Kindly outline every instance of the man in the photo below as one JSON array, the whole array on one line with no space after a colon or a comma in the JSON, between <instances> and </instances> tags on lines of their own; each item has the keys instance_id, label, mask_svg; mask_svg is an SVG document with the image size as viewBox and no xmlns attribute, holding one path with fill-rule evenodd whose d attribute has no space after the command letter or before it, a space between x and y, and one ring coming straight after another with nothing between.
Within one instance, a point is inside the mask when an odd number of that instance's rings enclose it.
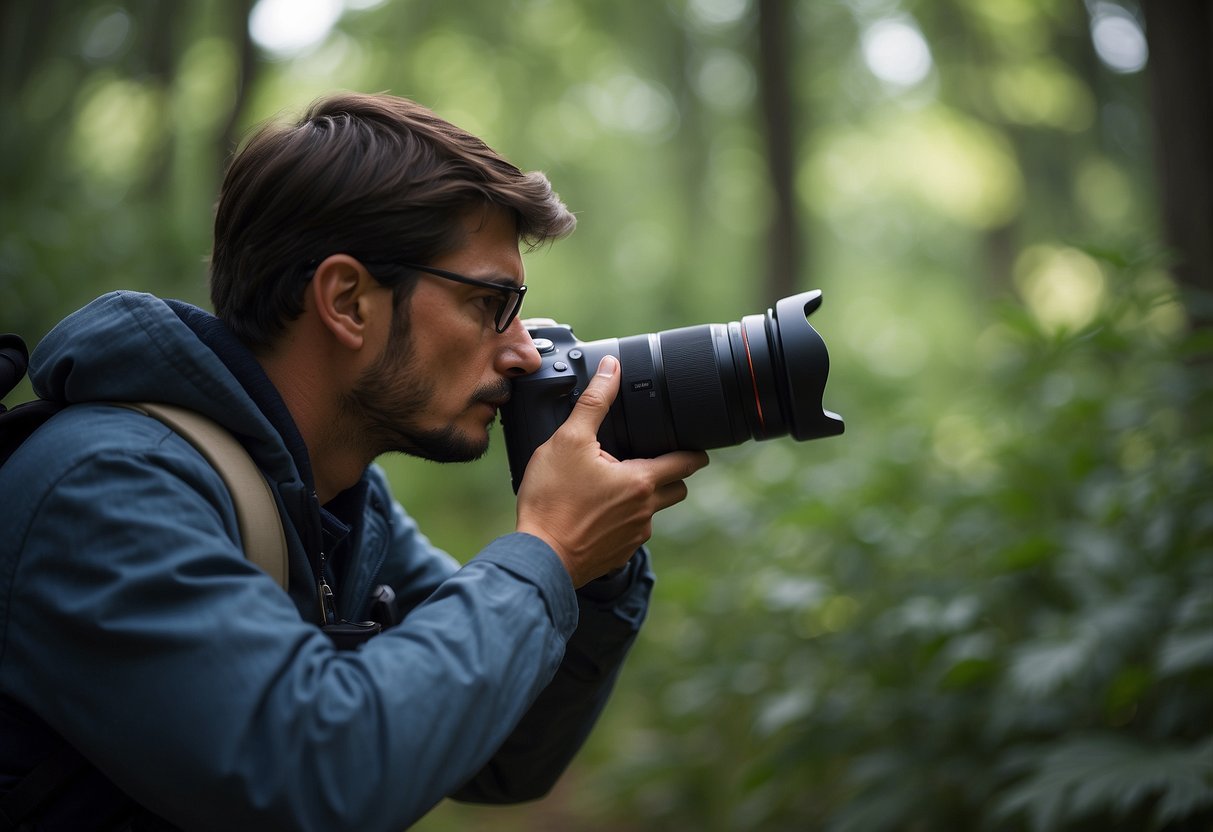
<instances>
[{"instance_id":1,"label":"man","mask_svg":"<svg viewBox=\"0 0 1213 832\"><path fill-rule=\"evenodd\" d=\"M517 530L490 543L463 567L431 546L393 498L373 458L391 450L447 461L479 457L512 378L537 370L540 358L517 316L525 287L519 244L535 245L570 233L575 222L541 173L523 174L478 140L409 101L385 96L342 95L317 103L297 125L263 127L232 160L218 204L212 265L213 316L188 305L132 293L108 294L66 319L35 349L30 372L40 396L73 403L33 435L0 471L4 529L0 545L0 728L0 784L7 787L64 741L84 758L79 772L37 811L38 822L60 828L401 830L446 796L489 803L531 799L547 792L590 730L644 616L652 580L644 543L655 512L685 498L683 479L708 462L701 452L619 462L600 451L595 435L618 388L617 364L606 359L565 425L534 455L518 493ZM110 403L160 400L196 411L224 425L248 450L274 490L289 546L289 595L244 557L230 495L215 470L182 438L154 419ZM399 621L355 650L339 651L325 632L366 618L376 586L390 587Z\"/></svg>"}]
</instances>

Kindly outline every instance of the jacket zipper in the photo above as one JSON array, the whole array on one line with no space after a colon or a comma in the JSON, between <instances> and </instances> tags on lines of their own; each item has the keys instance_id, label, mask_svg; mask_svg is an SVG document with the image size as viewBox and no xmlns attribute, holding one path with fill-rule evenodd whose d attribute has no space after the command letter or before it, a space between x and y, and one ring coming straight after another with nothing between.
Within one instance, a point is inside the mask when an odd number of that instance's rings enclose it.
<instances>
[{"instance_id":1,"label":"jacket zipper","mask_svg":"<svg viewBox=\"0 0 1213 832\"><path fill-rule=\"evenodd\" d=\"M322 626L334 624L338 622L333 591L326 579L327 567L327 556L324 550L323 535L320 526L319 502L316 492L312 491L310 495L310 504L308 514L311 521L309 524L310 536L318 556L313 564L319 607L320 619Z\"/></svg>"},{"instance_id":2,"label":"jacket zipper","mask_svg":"<svg viewBox=\"0 0 1213 832\"><path fill-rule=\"evenodd\" d=\"M320 603L322 621L327 625L336 624L338 620L336 614L334 594L325 577L327 569L326 556L325 552L321 550L319 558L319 574L317 586Z\"/></svg>"}]
</instances>

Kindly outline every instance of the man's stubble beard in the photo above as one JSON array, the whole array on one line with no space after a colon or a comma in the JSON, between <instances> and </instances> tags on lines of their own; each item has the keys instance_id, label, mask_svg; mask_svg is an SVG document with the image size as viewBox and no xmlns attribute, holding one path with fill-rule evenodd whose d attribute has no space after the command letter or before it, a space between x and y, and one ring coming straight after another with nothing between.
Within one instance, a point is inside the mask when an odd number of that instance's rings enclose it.
<instances>
[{"instance_id":1,"label":"man's stubble beard","mask_svg":"<svg viewBox=\"0 0 1213 832\"><path fill-rule=\"evenodd\" d=\"M357 431L354 442L365 446L372 459L384 453L399 452L437 462L469 462L480 458L486 453L489 443L487 432L484 439L472 439L453 424L437 429L424 429L418 425L434 396L436 382L425 380L415 363L414 350L404 315L398 314L393 321L387 344L382 353L342 399L341 410L344 429ZM510 383L503 379L499 385L488 385L477 390L468 403L483 401L500 402L510 394Z\"/></svg>"}]
</instances>

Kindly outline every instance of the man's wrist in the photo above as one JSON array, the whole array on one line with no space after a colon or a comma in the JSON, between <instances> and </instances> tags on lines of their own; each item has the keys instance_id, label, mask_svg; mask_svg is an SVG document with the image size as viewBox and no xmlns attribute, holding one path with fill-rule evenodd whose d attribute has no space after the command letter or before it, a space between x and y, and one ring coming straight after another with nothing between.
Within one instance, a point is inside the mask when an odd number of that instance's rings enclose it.
<instances>
[{"instance_id":1,"label":"man's wrist","mask_svg":"<svg viewBox=\"0 0 1213 832\"><path fill-rule=\"evenodd\" d=\"M587 583L578 590L578 594L582 597L592 601L604 603L616 600L628 590L634 582L640 559L638 549L626 564L598 578Z\"/></svg>"}]
</instances>

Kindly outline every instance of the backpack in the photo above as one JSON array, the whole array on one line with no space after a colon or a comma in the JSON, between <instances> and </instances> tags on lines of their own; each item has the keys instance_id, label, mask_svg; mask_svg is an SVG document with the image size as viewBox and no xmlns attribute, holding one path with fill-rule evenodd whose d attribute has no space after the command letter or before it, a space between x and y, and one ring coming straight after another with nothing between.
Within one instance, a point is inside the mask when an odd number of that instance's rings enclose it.
<instances>
[{"instance_id":1,"label":"backpack","mask_svg":"<svg viewBox=\"0 0 1213 832\"><path fill-rule=\"evenodd\" d=\"M216 469L231 493L246 556L287 590L288 559L285 535L273 494L255 463L231 433L210 419L184 408L168 404L113 402L159 420L187 440ZM51 743L52 752L0 797L0 830L27 828L32 815L40 813L47 800L69 788L90 794L91 799L117 813L112 820L120 826L149 830L169 828L160 819L139 811L131 822L123 796L98 772L91 769L75 749L58 738L36 716L5 697L0 697L0 725L12 741L37 745ZM0 467L46 421L67 407L67 403L38 399L8 409L0 403ZM29 353L23 340L14 334L0 334L0 399L9 394L26 373ZM109 823L92 816L90 822ZM78 819L70 816L66 823L72 824ZM278 522L265 522L270 516Z\"/></svg>"},{"instance_id":2,"label":"backpack","mask_svg":"<svg viewBox=\"0 0 1213 832\"><path fill-rule=\"evenodd\" d=\"M160 403L111 403L142 413L162 422L188 441L219 473L231 494L246 555L255 564L270 575L286 591L288 583L288 560L285 536L272 492L253 460L230 432L212 420L186 408ZM66 403L39 399L7 409L0 403L0 467L4 464L23 442L47 420L66 407ZM28 363L28 351L21 337L4 333L0 338L0 398L6 396L24 376ZM277 523L264 521L270 517L278 519Z\"/></svg>"}]
</instances>

